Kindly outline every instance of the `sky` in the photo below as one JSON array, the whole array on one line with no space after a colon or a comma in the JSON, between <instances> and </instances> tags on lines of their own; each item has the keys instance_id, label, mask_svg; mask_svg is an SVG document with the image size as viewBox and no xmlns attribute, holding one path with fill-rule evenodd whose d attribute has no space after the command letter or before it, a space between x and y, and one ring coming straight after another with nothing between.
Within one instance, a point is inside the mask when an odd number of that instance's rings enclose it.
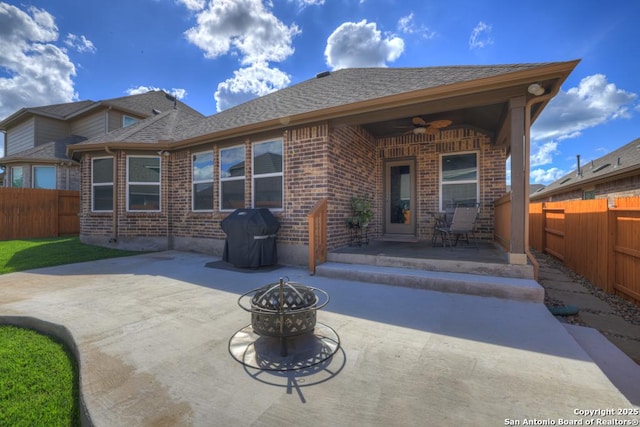
<instances>
[{"instance_id":1,"label":"sky","mask_svg":"<svg viewBox=\"0 0 640 427\"><path fill-rule=\"evenodd\" d=\"M249 100L314 77L318 72L353 67L423 67L449 65L479 65L582 60L532 127L531 183L550 183L576 168L576 154L586 163L640 137L640 61L637 24L640 13L640 2L633 0L545 0L516 2L509 0L114 0L107 2L91 0L49 0L0 2L0 120L25 107L91 99L95 101L158 89L167 91L207 116ZM0 133L0 158L3 154L3 137Z\"/></svg>"}]
</instances>

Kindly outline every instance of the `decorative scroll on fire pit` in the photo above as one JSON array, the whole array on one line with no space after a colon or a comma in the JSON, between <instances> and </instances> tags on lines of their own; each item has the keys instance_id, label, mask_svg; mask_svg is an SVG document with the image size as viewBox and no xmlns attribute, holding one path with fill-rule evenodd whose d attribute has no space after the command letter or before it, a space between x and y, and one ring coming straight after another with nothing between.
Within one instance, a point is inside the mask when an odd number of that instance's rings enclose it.
<instances>
[{"instance_id":1,"label":"decorative scroll on fire pit","mask_svg":"<svg viewBox=\"0 0 640 427\"><path fill-rule=\"evenodd\" d=\"M316 321L316 312L328 304L329 300L328 294L320 289L289 281L288 278L280 278L279 283L272 283L245 293L238 300L238 305L244 310L251 313L251 324L237 332L230 340L229 351L234 358L245 365L259 369L278 370L302 369L322 362L332 356L339 348L339 338L333 329Z\"/></svg>"}]
</instances>

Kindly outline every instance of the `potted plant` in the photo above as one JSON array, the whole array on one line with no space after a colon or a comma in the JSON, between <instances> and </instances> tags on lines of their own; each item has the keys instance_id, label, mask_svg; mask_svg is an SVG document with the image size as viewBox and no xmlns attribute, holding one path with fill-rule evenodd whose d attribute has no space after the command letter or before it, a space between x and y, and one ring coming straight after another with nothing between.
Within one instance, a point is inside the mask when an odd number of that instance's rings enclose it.
<instances>
[{"instance_id":1,"label":"potted plant","mask_svg":"<svg viewBox=\"0 0 640 427\"><path fill-rule=\"evenodd\" d=\"M347 222L350 227L356 226L363 227L367 227L373 216L372 204L370 200L366 198L362 197L357 197L355 196L350 199L350 204L353 216L347 219Z\"/></svg>"}]
</instances>

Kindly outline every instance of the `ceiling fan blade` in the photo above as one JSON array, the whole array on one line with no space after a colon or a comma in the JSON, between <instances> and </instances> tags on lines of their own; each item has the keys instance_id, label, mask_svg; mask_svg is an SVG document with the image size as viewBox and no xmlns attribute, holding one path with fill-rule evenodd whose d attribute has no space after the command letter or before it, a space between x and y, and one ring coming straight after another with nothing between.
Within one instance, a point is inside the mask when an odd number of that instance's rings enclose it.
<instances>
[{"instance_id":1,"label":"ceiling fan blade","mask_svg":"<svg viewBox=\"0 0 640 427\"><path fill-rule=\"evenodd\" d=\"M412 122L414 125L419 126L427 126L427 123L420 117L413 117Z\"/></svg>"},{"instance_id":2,"label":"ceiling fan blade","mask_svg":"<svg viewBox=\"0 0 640 427\"><path fill-rule=\"evenodd\" d=\"M427 125L431 128L439 129L447 127L451 125L453 121L449 120L438 120L427 123L429 124Z\"/></svg>"}]
</instances>

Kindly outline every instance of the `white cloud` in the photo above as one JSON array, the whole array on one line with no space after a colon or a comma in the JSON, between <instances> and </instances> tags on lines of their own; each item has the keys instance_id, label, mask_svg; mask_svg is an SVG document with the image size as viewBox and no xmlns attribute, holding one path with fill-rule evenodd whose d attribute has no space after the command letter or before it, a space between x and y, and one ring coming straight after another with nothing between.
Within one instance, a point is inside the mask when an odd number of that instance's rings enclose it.
<instances>
[{"instance_id":1,"label":"white cloud","mask_svg":"<svg viewBox=\"0 0 640 427\"><path fill-rule=\"evenodd\" d=\"M302 7L318 5L324 5L325 1L326 0L289 0L290 2L294 2L298 4L298 5Z\"/></svg>"},{"instance_id":2,"label":"white cloud","mask_svg":"<svg viewBox=\"0 0 640 427\"><path fill-rule=\"evenodd\" d=\"M530 175L531 180L533 183L544 184L548 184L557 180L568 173L555 167L554 167L548 169L544 169L540 168L531 170Z\"/></svg>"},{"instance_id":3,"label":"white cloud","mask_svg":"<svg viewBox=\"0 0 640 427\"><path fill-rule=\"evenodd\" d=\"M531 167L539 166L552 163L553 159L552 155L558 153L557 147L558 143L555 141L549 141L542 144L533 143L531 149L532 153L530 156L530 161Z\"/></svg>"},{"instance_id":4,"label":"white cloud","mask_svg":"<svg viewBox=\"0 0 640 427\"><path fill-rule=\"evenodd\" d=\"M365 19L357 23L347 22L342 24L329 36L325 50L325 57L328 65L335 69L354 67L385 67L386 63L395 61L404 51L404 42L401 38L390 35L383 37L375 23L368 23Z\"/></svg>"},{"instance_id":5,"label":"white cloud","mask_svg":"<svg viewBox=\"0 0 640 427\"><path fill-rule=\"evenodd\" d=\"M190 10L195 11L199 11L203 9L204 9L206 3L205 0L176 0L177 4L182 4Z\"/></svg>"},{"instance_id":6,"label":"white cloud","mask_svg":"<svg viewBox=\"0 0 640 427\"><path fill-rule=\"evenodd\" d=\"M276 68L271 68L265 63L258 63L246 68L242 68L234 72L234 76L219 84L214 96L216 100L217 111L221 111L250 100L256 97L265 95L285 87L290 83L290 76Z\"/></svg>"},{"instance_id":7,"label":"white cloud","mask_svg":"<svg viewBox=\"0 0 640 427\"><path fill-rule=\"evenodd\" d=\"M607 82L607 77L599 73L582 79L577 87L570 88L567 92L560 91L549 104L532 127L532 139L539 140L555 139L561 140L580 136L583 130L617 119L630 117L633 102L637 99L637 94L617 88L615 84Z\"/></svg>"},{"instance_id":8,"label":"white cloud","mask_svg":"<svg viewBox=\"0 0 640 427\"><path fill-rule=\"evenodd\" d=\"M185 32L187 40L204 51L205 57L214 58L230 53L239 55L241 63L245 65L270 61L281 62L294 53L292 38L301 32L295 24L288 26L283 23L269 10L270 2L265 6L261 0L212 0L197 16L197 25Z\"/></svg>"},{"instance_id":9,"label":"white cloud","mask_svg":"<svg viewBox=\"0 0 640 427\"><path fill-rule=\"evenodd\" d=\"M180 100L184 99L187 94L186 90L181 88L174 88L170 90L158 88L158 87L140 85L139 87L131 88L126 90L127 95L133 95L146 93L150 91L163 91L171 95Z\"/></svg>"},{"instance_id":10,"label":"white cloud","mask_svg":"<svg viewBox=\"0 0 640 427\"><path fill-rule=\"evenodd\" d=\"M64 50L55 45L59 36L54 17L45 10L32 7L27 8L26 12L12 5L0 2L0 67L8 77L0 77L0 119L24 107L74 101L77 97L72 79L76 73L75 67Z\"/></svg>"},{"instance_id":11,"label":"white cloud","mask_svg":"<svg viewBox=\"0 0 640 427\"><path fill-rule=\"evenodd\" d=\"M417 34L421 35L424 39L432 39L436 37L437 33L431 30L427 27L423 25L418 26L415 22L413 11L409 15L402 17L398 20L398 29L401 33L408 34Z\"/></svg>"},{"instance_id":12,"label":"white cloud","mask_svg":"<svg viewBox=\"0 0 640 427\"><path fill-rule=\"evenodd\" d=\"M492 30L492 26L480 21L472 31L471 35L469 39L469 49L481 49L493 44L493 40L490 35Z\"/></svg>"},{"instance_id":13,"label":"white cloud","mask_svg":"<svg viewBox=\"0 0 640 427\"><path fill-rule=\"evenodd\" d=\"M92 42L83 35L79 36L69 33L66 38L64 42L67 46L81 53L95 53L97 50Z\"/></svg>"}]
</instances>

